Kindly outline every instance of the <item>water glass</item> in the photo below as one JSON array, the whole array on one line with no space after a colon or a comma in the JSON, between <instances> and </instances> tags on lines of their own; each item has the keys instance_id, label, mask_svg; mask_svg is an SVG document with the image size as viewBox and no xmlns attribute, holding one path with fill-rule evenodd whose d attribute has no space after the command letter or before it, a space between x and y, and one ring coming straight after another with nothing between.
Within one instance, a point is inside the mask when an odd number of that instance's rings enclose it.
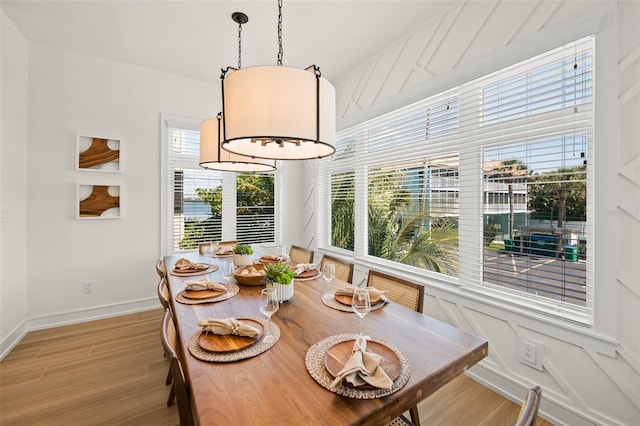
<instances>
[{"instance_id":1,"label":"water glass","mask_svg":"<svg viewBox=\"0 0 640 426\"><path fill-rule=\"evenodd\" d=\"M264 337L266 343L273 343L274 337L271 331L271 317L274 313L278 311L279 307L279 303L277 293L275 288L271 287L262 289L261 294L260 310L263 314L267 316L268 320L268 327Z\"/></svg>"},{"instance_id":2,"label":"water glass","mask_svg":"<svg viewBox=\"0 0 640 426\"><path fill-rule=\"evenodd\" d=\"M213 260L216 255L216 250L218 243L214 241L212 241L207 249L207 254L209 255L210 259L209 263L210 267L213 263Z\"/></svg>"},{"instance_id":3,"label":"water glass","mask_svg":"<svg viewBox=\"0 0 640 426\"><path fill-rule=\"evenodd\" d=\"M221 267L223 276L227 282L227 291L231 283L230 282L231 278L234 276L235 268L233 262L224 262Z\"/></svg>"},{"instance_id":4,"label":"water glass","mask_svg":"<svg viewBox=\"0 0 640 426\"><path fill-rule=\"evenodd\" d=\"M323 296L324 299L330 299L334 298L334 291L331 282L336 276L335 268L335 264L332 262L326 262L322 269L322 275L327 284L327 289Z\"/></svg>"},{"instance_id":5,"label":"water glass","mask_svg":"<svg viewBox=\"0 0 640 426\"><path fill-rule=\"evenodd\" d=\"M360 317L361 327L360 332L360 336L363 337L363 320L364 316L371 311L370 297L367 289L360 288L356 288L353 293L352 304L352 310Z\"/></svg>"}]
</instances>

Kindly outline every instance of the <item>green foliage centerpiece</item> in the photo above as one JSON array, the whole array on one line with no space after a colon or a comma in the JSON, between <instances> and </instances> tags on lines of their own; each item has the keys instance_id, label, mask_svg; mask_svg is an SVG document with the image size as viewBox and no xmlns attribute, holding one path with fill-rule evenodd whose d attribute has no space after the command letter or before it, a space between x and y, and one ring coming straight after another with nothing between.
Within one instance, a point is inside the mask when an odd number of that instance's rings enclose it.
<instances>
[{"instance_id":1,"label":"green foliage centerpiece","mask_svg":"<svg viewBox=\"0 0 640 426\"><path fill-rule=\"evenodd\" d=\"M234 265L238 267L248 265L252 263L251 255L253 254L253 250L251 246L246 244L236 244L234 247L234 252L233 261Z\"/></svg>"},{"instance_id":2,"label":"green foliage centerpiece","mask_svg":"<svg viewBox=\"0 0 640 426\"><path fill-rule=\"evenodd\" d=\"M280 262L275 263L269 263L264 265L265 276L265 280L267 287L272 287L276 288L277 297L280 302L288 300L293 297L294 289L294 282L293 280L296 275L296 272L291 270L288 264Z\"/></svg>"}]
</instances>

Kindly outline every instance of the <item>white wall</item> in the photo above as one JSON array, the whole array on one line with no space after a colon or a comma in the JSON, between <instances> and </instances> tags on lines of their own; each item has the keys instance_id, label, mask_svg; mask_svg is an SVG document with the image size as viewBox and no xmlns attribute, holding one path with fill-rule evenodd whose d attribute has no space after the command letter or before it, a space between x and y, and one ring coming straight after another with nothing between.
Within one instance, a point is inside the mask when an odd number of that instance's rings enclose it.
<instances>
[{"instance_id":1,"label":"white wall","mask_svg":"<svg viewBox=\"0 0 640 426\"><path fill-rule=\"evenodd\" d=\"M0 359L17 343L26 331L127 313L157 307L155 262L160 254L160 114L200 119L215 116L221 102L218 81L202 82L152 70L27 42L2 12L2 207L8 219L1 221L2 245ZM121 139L121 173L104 173L75 170L76 133ZM76 220L76 184L121 185L122 218L107 220ZM304 228L299 212L300 196L299 166L291 163L278 165L282 170L282 200L285 206L281 235L288 243L307 245L297 230ZM84 282L92 282L93 292L85 295L81 289Z\"/></svg>"},{"instance_id":2,"label":"white wall","mask_svg":"<svg viewBox=\"0 0 640 426\"><path fill-rule=\"evenodd\" d=\"M160 72L44 46L31 44L29 54L29 137L28 150L27 219L29 328L33 329L157 306L155 261L160 255L160 113L201 119L213 116L217 99L213 95L218 84L191 80ZM75 171L76 132L121 139L121 174ZM122 218L106 220L75 220L76 183L121 185ZM93 294L82 294L83 281L93 282Z\"/></svg>"},{"instance_id":3,"label":"white wall","mask_svg":"<svg viewBox=\"0 0 640 426\"><path fill-rule=\"evenodd\" d=\"M4 13L0 10L0 54L0 91L1 95L0 116L0 359L26 331L27 301L27 222L26 218L27 200L27 86L28 64L28 44L26 40Z\"/></svg>"},{"instance_id":4,"label":"white wall","mask_svg":"<svg viewBox=\"0 0 640 426\"><path fill-rule=\"evenodd\" d=\"M640 113L640 38L638 27L640 20L640 2L630 1L617 2L533 1L519 2L490 1L453 4L448 12L426 19L425 24L384 48L375 56L335 82L338 96L337 107L340 128L380 114L556 46L589 33L595 28L599 35L598 56L596 155L596 222L597 254L595 258L596 324L593 329L555 321L469 294L445 284L421 277L413 278L425 284L425 313L487 339L489 343L489 356L469 374L515 400L521 400L525 388L536 382L543 387L542 415L557 424L640 424L640 288L638 255L640 248L640 131L638 124ZM521 335L544 345L543 372L519 363L516 358L517 340ZM358 276L363 277L368 266L363 259L355 259ZM315 192L313 180L308 179L307 192Z\"/></svg>"}]
</instances>

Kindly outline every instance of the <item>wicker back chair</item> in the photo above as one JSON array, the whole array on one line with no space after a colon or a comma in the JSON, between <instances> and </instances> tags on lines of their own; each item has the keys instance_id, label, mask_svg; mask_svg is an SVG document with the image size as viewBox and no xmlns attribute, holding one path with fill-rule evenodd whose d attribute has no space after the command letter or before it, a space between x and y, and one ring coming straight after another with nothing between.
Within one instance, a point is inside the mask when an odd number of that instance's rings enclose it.
<instances>
[{"instance_id":1,"label":"wicker back chair","mask_svg":"<svg viewBox=\"0 0 640 426\"><path fill-rule=\"evenodd\" d=\"M536 385L529 389L522 404L516 423L516 426L533 426L536 422L542 391L540 386Z\"/></svg>"},{"instance_id":2,"label":"wicker back chair","mask_svg":"<svg viewBox=\"0 0 640 426\"><path fill-rule=\"evenodd\" d=\"M386 296L393 301L406 306L415 311L422 313L423 309L424 293L424 287L418 284L390 275L381 272L370 270L368 275L367 286L376 288L380 290L387 291Z\"/></svg>"},{"instance_id":3,"label":"wicker back chair","mask_svg":"<svg viewBox=\"0 0 640 426\"><path fill-rule=\"evenodd\" d=\"M289 255L291 262L298 264L299 263L312 263L314 256L314 251L312 250L301 247L295 245L291 245Z\"/></svg>"},{"instance_id":4,"label":"wicker back chair","mask_svg":"<svg viewBox=\"0 0 640 426\"><path fill-rule=\"evenodd\" d=\"M323 271L324 264L329 262L334 263L335 266L336 278L349 283L352 284L353 278L354 264L332 256L327 255L323 255L320 266L320 270Z\"/></svg>"},{"instance_id":5,"label":"wicker back chair","mask_svg":"<svg viewBox=\"0 0 640 426\"><path fill-rule=\"evenodd\" d=\"M227 241L222 241L217 244L220 246L230 246L234 247L238 244L237 240L231 240Z\"/></svg>"},{"instance_id":6,"label":"wicker back chair","mask_svg":"<svg viewBox=\"0 0 640 426\"><path fill-rule=\"evenodd\" d=\"M172 376L173 384L167 404L169 406L173 404L174 398L177 400L180 423L183 426L190 426L194 424L191 408L190 397L190 389L184 371L177 355L177 335L174 320L169 310L166 309L162 320L161 337L162 344L166 355L170 363L170 369Z\"/></svg>"}]
</instances>

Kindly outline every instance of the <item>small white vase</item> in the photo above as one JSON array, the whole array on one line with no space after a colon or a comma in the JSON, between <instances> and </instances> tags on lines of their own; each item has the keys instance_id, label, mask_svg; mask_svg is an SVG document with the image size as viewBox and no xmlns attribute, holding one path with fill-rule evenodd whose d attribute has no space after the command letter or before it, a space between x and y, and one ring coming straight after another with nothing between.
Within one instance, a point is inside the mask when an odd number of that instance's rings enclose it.
<instances>
[{"instance_id":1,"label":"small white vase","mask_svg":"<svg viewBox=\"0 0 640 426\"><path fill-rule=\"evenodd\" d=\"M293 280L288 284L281 284L275 282L271 284L276 290L276 294L279 302L283 302L288 300L292 298L294 294L294 282Z\"/></svg>"},{"instance_id":2,"label":"small white vase","mask_svg":"<svg viewBox=\"0 0 640 426\"><path fill-rule=\"evenodd\" d=\"M237 267L239 267L249 265L252 263L251 255L247 254L235 254L234 252L233 259L233 264Z\"/></svg>"}]
</instances>

